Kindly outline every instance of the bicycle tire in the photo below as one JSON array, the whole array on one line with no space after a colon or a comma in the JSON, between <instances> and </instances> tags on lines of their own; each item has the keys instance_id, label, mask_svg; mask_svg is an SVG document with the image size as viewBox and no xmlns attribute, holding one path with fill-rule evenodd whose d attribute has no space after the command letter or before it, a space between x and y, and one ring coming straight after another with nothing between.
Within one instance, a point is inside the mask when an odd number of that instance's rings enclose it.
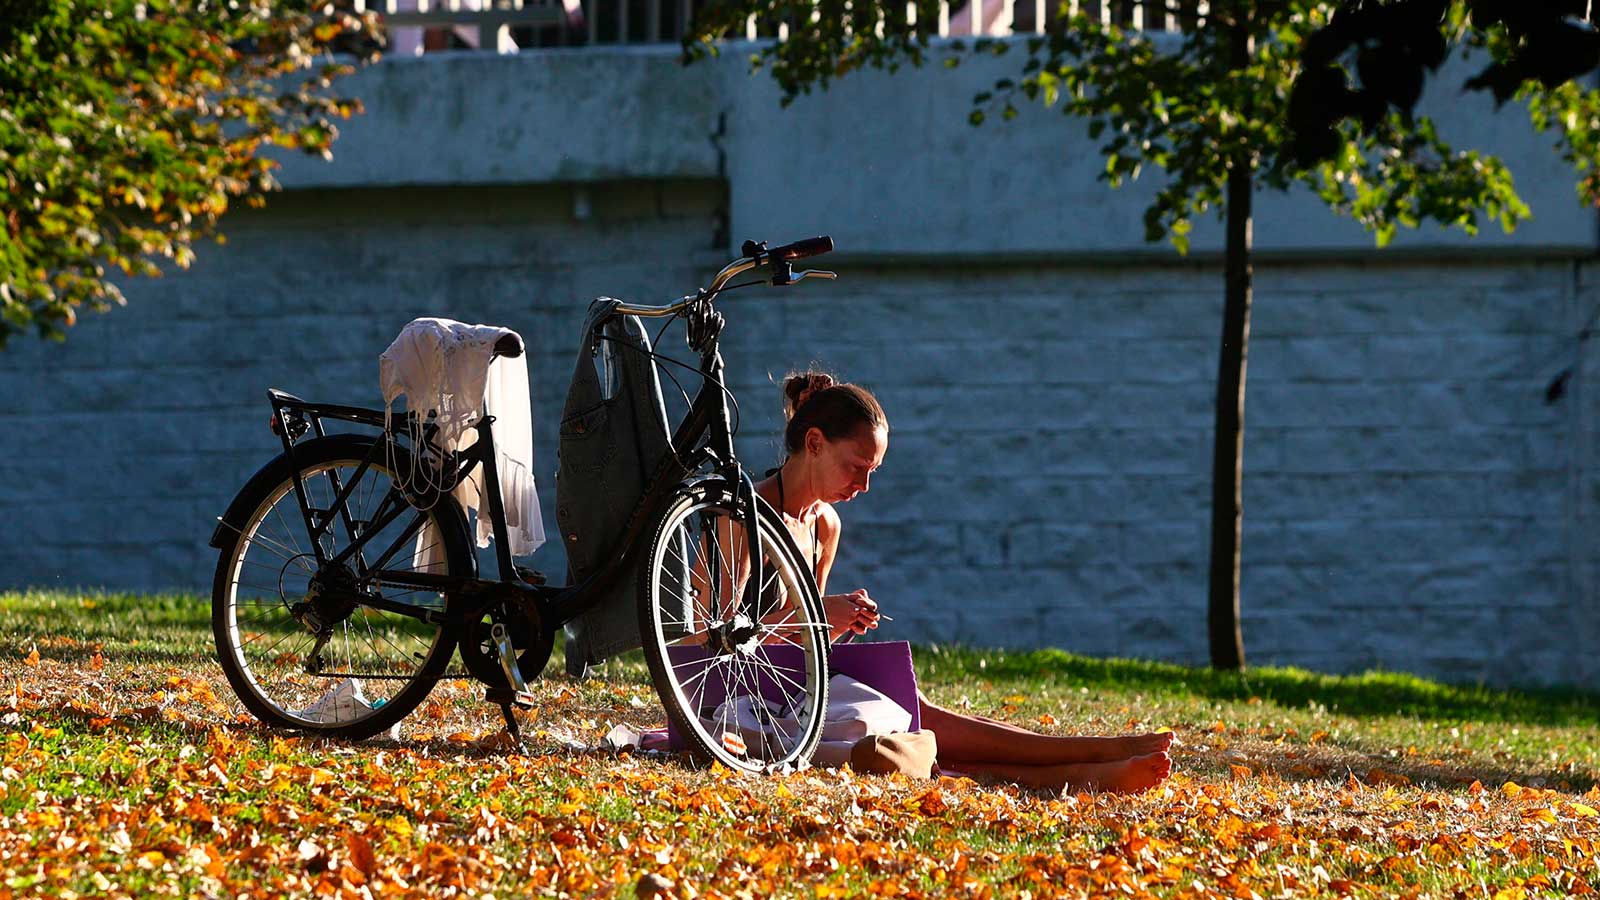
<instances>
[{"instance_id":1,"label":"bicycle tire","mask_svg":"<svg viewBox=\"0 0 1600 900\"><path fill-rule=\"evenodd\" d=\"M296 446L293 464L286 454L273 459L246 484L222 521L219 559L213 585L212 622L218 660L234 692L249 712L268 725L342 739L364 739L387 731L422 702L446 668L458 642L454 627L357 604L340 623L352 686L348 704L335 695L345 682L325 686L327 677L308 672L304 688L294 680L302 674L290 670L301 661L293 656L316 638L300 627L302 620L289 610L308 598L294 594L302 579L309 584L313 558L303 549L311 541L293 489L296 462L309 494L318 490L319 476L337 469L351 474L372 454L377 438L357 435L334 435L310 440ZM427 570L437 572L442 561L445 575L471 575L476 568L464 517L451 496L442 496L425 512L444 557ZM411 472L412 458L403 447L379 448L363 478L387 478L392 484L395 471ZM391 665L397 658L416 663L401 674L356 674L356 659L393 650ZM271 673L264 668L266 661L247 655L246 648L263 634L283 633L272 645L257 649L268 656L287 641L290 649L270 660ZM443 614L449 596L413 591L392 592ZM261 629L245 639L240 622L241 588L263 592L253 600L248 629ZM265 599L274 587L255 569L280 565L276 600ZM366 630L352 650L350 622ZM363 489L358 485L345 502L348 507L357 503ZM329 479L321 477L329 507L334 497ZM384 691L383 697L365 697L369 683ZM270 536L263 529L270 516L280 531ZM324 544L349 535L334 528ZM250 570L252 581L244 582L247 563L256 567ZM311 695L317 698L303 708L298 703ZM277 690L268 690L263 681L271 680ZM363 638L371 650L360 649Z\"/></svg>"},{"instance_id":2,"label":"bicycle tire","mask_svg":"<svg viewBox=\"0 0 1600 900\"><path fill-rule=\"evenodd\" d=\"M805 768L820 740L826 710L828 678L828 626L815 579L774 509L758 498L759 532L768 587L763 593L760 614L745 620L751 634L736 646L712 647L723 640L694 630L700 616L710 621L725 611L739 614L739 603L725 603L738 595L738 559L748 559L748 548L741 554L735 523L743 519L734 489L722 480L706 480L685 488L668 503L650 538L639 595L640 634L652 679L670 721L696 759L751 773ZM736 699L713 708L720 691L723 701L742 690L756 727L739 727ZM697 573L724 564L733 574L724 586L720 571L714 588L710 576ZM698 654L710 652L709 661L673 661L674 653ZM730 527L725 549L716 537L723 522ZM799 668L784 669L782 656L799 657ZM676 651L669 648L694 646L699 636L700 649ZM701 548L701 561L690 563L696 548ZM703 604L697 590L710 594ZM781 609L793 610L775 620ZM669 613L683 612L676 621Z\"/></svg>"}]
</instances>

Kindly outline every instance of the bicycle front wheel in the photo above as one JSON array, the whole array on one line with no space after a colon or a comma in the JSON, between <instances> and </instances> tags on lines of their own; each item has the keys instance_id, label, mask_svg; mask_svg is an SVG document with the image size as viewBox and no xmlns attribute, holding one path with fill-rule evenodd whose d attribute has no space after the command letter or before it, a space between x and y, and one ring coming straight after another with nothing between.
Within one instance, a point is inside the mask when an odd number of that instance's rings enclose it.
<instances>
[{"instance_id":1,"label":"bicycle front wheel","mask_svg":"<svg viewBox=\"0 0 1600 900\"><path fill-rule=\"evenodd\" d=\"M725 483L713 481L691 487L672 502L653 533L640 590L639 616L642 641L652 678L674 729L697 757L748 772L783 771L807 766L821 736L827 700L829 630L814 578L774 510L758 498L758 537L750 539L733 490ZM746 592L753 548L762 560L762 588L753 599Z\"/></svg>"},{"instance_id":2,"label":"bicycle front wheel","mask_svg":"<svg viewBox=\"0 0 1600 900\"><path fill-rule=\"evenodd\" d=\"M391 728L423 700L446 667L457 642L453 630L441 623L447 600L443 593L384 586L374 573L377 569L468 576L473 561L459 507L446 495L427 510L411 508L398 482L414 473L410 456L401 447L373 448L373 440L341 435L307 441L294 450L306 503L315 519L332 518L332 526L317 537L325 563L319 563L295 486L297 475L286 456L279 457L248 484L233 508L247 511L235 521L224 520L224 538L213 589L213 629L220 663L236 695L251 713L268 725L351 739L366 738ZM362 549L340 564L330 560L362 537Z\"/></svg>"}]
</instances>

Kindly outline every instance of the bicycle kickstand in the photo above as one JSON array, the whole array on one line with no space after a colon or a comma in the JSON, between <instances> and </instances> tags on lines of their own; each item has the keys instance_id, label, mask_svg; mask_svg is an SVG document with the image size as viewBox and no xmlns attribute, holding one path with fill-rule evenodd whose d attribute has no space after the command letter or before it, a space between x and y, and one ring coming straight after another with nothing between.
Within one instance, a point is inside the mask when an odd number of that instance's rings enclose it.
<instances>
[{"instance_id":1,"label":"bicycle kickstand","mask_svg":"<svg viewBox=\"0 0 1600 900\"><path fill-rule=\"evenodd\" d=\"M506 723L507 730L517 748L523 746L520 725L515 716L515 708L533 709L535 700L520 672L515 649L508 631L502 623L495 623L491 630L491 637L495 644L502 671L510 687L486 690L486 700L498 704Z\"/></svg>"}]
</instances>

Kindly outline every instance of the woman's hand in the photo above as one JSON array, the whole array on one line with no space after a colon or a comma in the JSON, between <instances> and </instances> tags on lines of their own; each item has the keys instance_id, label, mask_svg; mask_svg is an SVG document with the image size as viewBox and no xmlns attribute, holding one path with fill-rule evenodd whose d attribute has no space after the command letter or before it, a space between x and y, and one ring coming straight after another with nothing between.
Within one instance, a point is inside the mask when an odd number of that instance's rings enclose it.
<instances>
[{"instance_id":1,"label":"woman's hand","mask_svg":"<svg viewBox=\"0 0 1600 900\"><path fill-rule=\"evenodd\" d=\"M867 630L876 628L880 622L877 605L863 588L847 594L830 595L823 598L824 611L831 628L831 639L836 640L847 633L864 634Z\"/></svg>"}]
</instances>

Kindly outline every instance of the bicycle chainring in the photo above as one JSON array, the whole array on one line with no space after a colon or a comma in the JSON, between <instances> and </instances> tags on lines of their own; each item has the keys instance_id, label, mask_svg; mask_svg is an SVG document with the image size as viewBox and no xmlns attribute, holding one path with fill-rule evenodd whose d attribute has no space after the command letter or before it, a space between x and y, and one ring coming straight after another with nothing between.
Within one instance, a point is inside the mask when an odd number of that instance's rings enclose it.
<instances>
[{"instance_id":1,"label":"bicycle chainring","mask_svg":"<svg viewBox=\"0 0 1600 900\"><path fill-rule=\"evenodd\" d=\"M544 670L552 653L554 635L543 627L536 610L526 605L508 601L491 608L481 619L467 624L459 644L459 652L465 667L474 678L492 688L507 688L498 651L491 633L494 623L503 623L509 632L517 655L517 665L524 679L531 681Z\"/></svg>"}]
</instances>

